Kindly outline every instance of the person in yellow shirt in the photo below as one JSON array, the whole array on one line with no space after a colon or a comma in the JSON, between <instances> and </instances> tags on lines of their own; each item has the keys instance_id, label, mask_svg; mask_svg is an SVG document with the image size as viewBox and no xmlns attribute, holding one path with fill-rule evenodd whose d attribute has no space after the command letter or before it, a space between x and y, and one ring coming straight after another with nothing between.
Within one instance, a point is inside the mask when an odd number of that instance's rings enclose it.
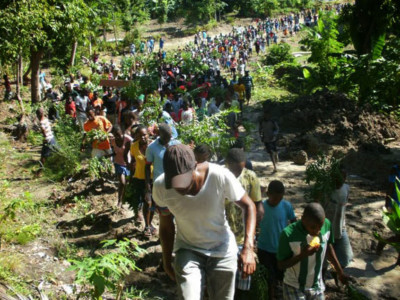
<instances>
[{"instance_id":1,"label":"person in yellow shirt","mask_svg":"<svg viewBox=\"0 0 400 300\"><path fill-rule=\"evenodd\" d=\"M149 143L148 132L146 127L140 124L135 131L135 142L132 143L130 149L132 160L131 165L131 169L134 174L132 179L132 183L135 188L134 196L131 203L135 213L137 221L141 222L144 214L145 217L145 235L150 236L155 233L155 229L152 224L154 212L149 209L154 205L147 202L145 197L146 191L145 170L147 163L145 154ZM151 179L153 174L152 166L150 166L151 170Z\"/></svg>"},{"instance_id":2,"label":"person in yellow shirt","mask_svg":"<svg viewBox=\"0 0 400 300\"><path fill-rule=\"evenodd\" d=\"M233 173L254 203L255 203L257 211L257 224L260 220L259 214L261 217L262 206L261 199L262 201L260 183L254 171L245 168L246 160L246 156L243 150L239 148L231 148L226 156L225 163L228 169ZM239 244L243 242L244 226L241 208L235 206L232 202L230 207L226 207L227 211L226 212L228 222L230 225L232 230L236 237Z\"/></svg>"},{"instance_id":3,"label":"person in yellow shirt","mask_svg":"<svg viewBox=\"0 0 400 300\"><path fill-rule=\"evenodd\" d=\"M245 88L244 84L240 83L234 85L234 91L238 93L238 99L241 112L243 112L243 106L245 99Z\"/></svg>"}]
</instances>

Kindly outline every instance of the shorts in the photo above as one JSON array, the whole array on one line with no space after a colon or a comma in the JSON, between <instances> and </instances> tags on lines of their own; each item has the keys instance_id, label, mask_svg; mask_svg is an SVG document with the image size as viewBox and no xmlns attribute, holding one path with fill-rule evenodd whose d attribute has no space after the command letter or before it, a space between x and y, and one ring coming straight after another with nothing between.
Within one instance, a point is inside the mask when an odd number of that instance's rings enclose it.
<instances>
[{"instance_id":1,"label":"shorts","mask_svg":"<svg viewBox=\"0 0 400 300\"><path fill-rule=\"evenodd\" d=\"M133 194L131 198L132 199L127 199L131 207L135 209L143 206L143 205L146 201L145 197L146 191L146 184L144 179L140 179L133 177L131 183L133 190ZM149 203L150 209L150 211L154 211L156 210L156 206L154 201L152 197L151 198L151 203Z\"/></svg>"},{"instance_id":2,"label":"shorts","mask_svg":"<svg viewBox=\"0 0 400 300\"><path fill-rule=\"evenodd\" d=\"M236 72L236 68L230 68L231 72Z\"/></svg>"},{"instance_id":3,"label":"shorts","mask_svg":"<svg viewBox=\"0 0 400 300\"><path fill-rule=\"evenodd\" d=\"M283 281L284 272L280 270L279 269L277 264L276 253L274 253L268 252L259 248L257 254L260 264L264 265L268 270L268 282L271 283L275 283L279 281Z\"/></svg>"},{"instance_id":4,"label":"shorts","mask_svg":"<svg viewBox=\"0 0 400 300\"><path fill-rule=\"evenodd\" d=\"M246 95L246 99L249 100L251 97L251 87L250 89L246 88L245 91Z\"/></svg>"},{"instance_id":5,"label":"shorts","mask_svg":"<svg viewBox=\"0 0 400 300\"><path fill-rule=\"evenodd\" d=\"M122 175L129 176L130 174L130 170L125 166L124 166L114 163L115 171L116 174L118 175Z\"/></svg>"},{"instance_id":6,"label":"shorts","mask_svg":"<svg viewBox=\"0 0 400 300\"><path fill-rule=\"evenodd\" d=\"M265 142L266 151L270 154L273 152L277 152L277 150L276 141L271 141L273 142Z\"/></svg>"},{"instance_id":7,"label":"shorts","mask_svg":"<svg viewBox=\"0 0 400 300\"><path fill-rule=\"evenodd\" d=\"M49 142L47 142L43 143L41 151L41 158L48 158L51 154L55 148L57 144L56 143L54 136Z\"/></svg>"},{"instance_id":8,"label":"shorts","mask_svg":"<svg viewBox=\"0 0 400 300\"><path fill-rule=\"evenodd\" d=\"M319 290L308 290L303 292L296 288L288 285L284 283L283 286L283 299L286 300L325 300L324 292Z\"/></svg>"},{"instance_id":9,"label":"shorts","mask_svg":"<svg viewBox=\"0 0 400 300\"><path fill-rule=\"evenodd\" d=\"M144 179L132 178L132 179L130 183L130 187L131 187L133 192L131 196L127 201L132 208L135 209L142 206L145 200L145 196L146 188L145 181Z\"/></svg>"}]
</instances>

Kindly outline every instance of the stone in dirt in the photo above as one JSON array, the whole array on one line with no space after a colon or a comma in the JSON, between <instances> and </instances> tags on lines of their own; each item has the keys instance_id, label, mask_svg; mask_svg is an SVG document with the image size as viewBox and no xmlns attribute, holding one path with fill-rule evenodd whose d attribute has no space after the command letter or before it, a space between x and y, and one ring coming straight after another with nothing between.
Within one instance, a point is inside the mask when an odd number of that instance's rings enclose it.
<instances>
[{"instance_id":1,"label":"stone in dirt","mask_svg":"<svg viewBox=\"0 0 400 300\"><path fill-rule=\"evenodd\" d=\"M306 164L308 160L308 156L306 152L304 150L300 150L300 151L294 153L293 158L292 158L294 163L298 165L304 165Z\"/></svg>"}]
</instances>

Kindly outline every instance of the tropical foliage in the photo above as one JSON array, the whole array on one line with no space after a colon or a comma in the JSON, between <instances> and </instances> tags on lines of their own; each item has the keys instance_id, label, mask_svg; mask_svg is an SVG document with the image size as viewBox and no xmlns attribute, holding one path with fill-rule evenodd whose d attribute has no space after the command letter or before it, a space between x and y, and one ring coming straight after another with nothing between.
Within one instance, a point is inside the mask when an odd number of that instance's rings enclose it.
<instances>
[{"instance_id":1,"label":"tropical foliage","mask_svg":"<svg viewBox=\"0 0 400 300\"><path fill-rule=\"evenodd\" d=\"M329 158L323 155L320 155L315 162L312 163L307 166L305 174L305 182L310 185L309 189L306 193L306 198L310 201L317 201L323 206L328 203L331 194L336 188L337 181L341 179L342 175L340 167L340 160L333 158L334 157Z\"/></svg>"}]
</instances>

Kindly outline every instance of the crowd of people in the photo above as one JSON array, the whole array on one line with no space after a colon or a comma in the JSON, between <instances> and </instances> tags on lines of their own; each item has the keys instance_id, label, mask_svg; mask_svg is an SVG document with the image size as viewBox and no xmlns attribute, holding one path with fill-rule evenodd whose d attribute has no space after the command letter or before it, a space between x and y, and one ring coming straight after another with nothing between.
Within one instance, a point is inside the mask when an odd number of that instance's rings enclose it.
<instances>
[{"instance_id":1,"label":"crowd of people","mask_svg":"<svg viewBox=\"0 0 400 300\"><path fill-rule=\"evenodd\" d=\"M169 277L177 283L179 299L202 299L205 293L212 299L247 299L252 286L251 276L256 268L256 260L268 270L268 292L271 299L324 299L324 282L327 266L326 257L336 271L336 278L346 284L349 278L342 270L351 262L353 255L345 227L345 208L348 201L349 187L345 182L346 174L344 169L326 210L318 203L307 204L299 221L290 202L284 199L285 187L281 181L273 180L268 184L266 200L262 196L260 183L245 152L238 130L242 113L231 113L226 120L229 130L226 134L237 139L222 161L216 161L209 144L185 145L180 140L177 124L189 125L228 108L236 107L242 112L251 99L254 83L247 66L254 49L257 55L272 43L276 43L279 29L284 35L293 34L299 30L301 16L306 22L311 17L316 23L316 13L292 15L278 19L256 20L255 26L233 28L231 33L212 38L203 31L195 35L194 42L184 48L195 59L200 58L201 62L209 67L207 71L194 74L184 74L182 65L165 64L164 38L159 40L159 77L158 88L155 92L163 108L157 122L150 124L146 121L146 105L150 93L131 99L118 88L93 86L89 78L78 73L70 76L65 83L64 90L59 94L50 87L46 87L45 97L51 104L48 112L38 108L37 115L44 140L41 156L42 165L57 145L50 123L59 117L60 107L76 122L78 129L85 133L82 142L82 150L88 143L89 133L95 130L103 133L90 141L91 157L112 159L118 182L118 195L116 206L121 207L126 200L135 213L135 222L141 226L145 236L160 235L163 269ZM265 111L258 127L260 137L271 157L274 173L278 170L278 153L276 145L279 127L269 111ZM116 63L102 64L94 70L115 79ZM153 55L155 42L152 38L140 44L139 52ZM209 92L215 86L224 91L220 96L210 97ZM152 224L155 212L159 214L159 230ZM134 68L132 79L139 77L144 70ZM136 55L136 45L129 48L132 55ZM127 189L133 189L128 198L124 197ZM188 92L198 89L196 96Z\"/></svg>"}]
</instances>

